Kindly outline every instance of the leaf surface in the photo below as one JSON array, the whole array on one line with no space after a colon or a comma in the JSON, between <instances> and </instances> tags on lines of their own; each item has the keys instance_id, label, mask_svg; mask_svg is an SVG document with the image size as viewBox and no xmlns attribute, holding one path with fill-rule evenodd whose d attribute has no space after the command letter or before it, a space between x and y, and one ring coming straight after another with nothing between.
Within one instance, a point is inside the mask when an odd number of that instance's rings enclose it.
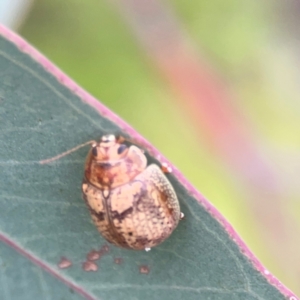
<instances>
[{"instance_id":1,"label":"leaf surface","mask_svg":"<svg viewBox=\"0 0 300 300\"><path fill-rule=\"evenodd\" d=\"M166 242L148 252L123 250L110 245L109 252L96 261L98 272L83 271L82 264L91 250L100 248L106 244L92 223L87 209L81 197L81 184L84 160L88 150L84 148L50 164L42 165L38 161L63 152L88 140L95 139L106 133L120 132L140 142L152 155L151 162L161 158L155 150L126 124L83 91L22 40L2 29L2 34L14 41L17 45L0 36L0 209L0 252L1 264L0 299L33 299L35 295L47 299L76 299L82 297L90 299L207 299L216 300L285 299L289 292L270 275L268 280L262 273L263 269L227 223L212 206L187 183L177 171L168 176L177 193L185 218ZM72 266L63 270L57 266L62 256L72 261ZM16 282L23 283L16 291ZM147 269L148 275L140 271ZM120 257L121 263L115 263Z\"/></svg>"}]
</instances>

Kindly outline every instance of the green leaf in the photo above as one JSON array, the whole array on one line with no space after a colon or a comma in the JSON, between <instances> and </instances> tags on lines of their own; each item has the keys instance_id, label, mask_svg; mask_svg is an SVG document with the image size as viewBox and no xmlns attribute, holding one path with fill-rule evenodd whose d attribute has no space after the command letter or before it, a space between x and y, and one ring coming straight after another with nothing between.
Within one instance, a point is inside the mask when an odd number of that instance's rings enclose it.
<instances>
[{"instance_id":1,"label":"green leaf","mask_svg":"<svg viewBox=\"0 0 300 300\"><path fill-rule=\"evenodd\" d=\"M65 284L58 279L47 272L42 268L34 264L28 259L20 254L4 243L0 243L0 271L1 269L0 278L0 295L1 299L70 299L74 300L79 299L83 299L81 295L76 293Z\"/></svg>"},{"instance_id":2,"label":"green leaf","mask_svg":"<svg viewBox=\"0 0 300 300\"><path fill-rule=\"evenodd\" d=\"M96 261L98 272L87 272L81 266L90 250L99 249L106 244L93 225L81 196L81 184L86 147L50 164L40 165L40 160L54 156L91 139L97 139L105 133L121 132L140 142L152 155L151 160L155 161L159 153L121 120L82 90L21 39L1 27L0 50L0 168L0 299L74 299L82 297L90 299L208 299L236 300L241 299L283 299L292 294L270 275L263 275L264 268L258 263L233 230L212 206L186 182L176 170L169 178L177 193L185 218L166 242L148 252L124 250L110 245L109 252ZM57 266L62 256L72 261L72 266L63 270ZM143 265L148 271L148 275L140 271ZM115 258L122 258L121 265L115 262Z\"/></svg>"}]
</instances>

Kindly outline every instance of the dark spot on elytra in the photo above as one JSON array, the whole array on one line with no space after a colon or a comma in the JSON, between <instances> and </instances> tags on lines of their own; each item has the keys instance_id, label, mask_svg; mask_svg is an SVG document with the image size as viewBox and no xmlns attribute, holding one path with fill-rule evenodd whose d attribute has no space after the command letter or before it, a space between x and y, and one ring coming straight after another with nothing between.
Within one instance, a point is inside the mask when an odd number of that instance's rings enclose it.
<instances>
[{"instance_id":1,"label":"dark spot on elytra","mask_svg":"<svg viewBox=\"0 0 300 300\"><path fill-rule=\"evenodd\" d=\"M129 213L130 215L133 211L133 207L131 207L127 209L121 213L120 214L116 211L112 211L111 213L112 219L116 219L120 222L126 218Z\"/></svg>"},{"instance_id":2,"label":"dark spot on elytra","mask_svg":"<svg viewBox=\"0 0 300 300\"><path fill-rule=\"evenodd\" d=\"M89 206L89 210L92 215L93 215L98 219L96 220L103 221L104 221L105 217L104 218L105 214L102 212L97 212Z\"/></svg>"},{"instance_id":3,"label":"dark spot on elytra","mask_svg":"<svg viewBox=\"0 0 300 300\"><path fill-rule=\"evenodd\" d=\"M147 245L151 242L153 241L151 240L150 240L144 237L139 237L137 238L136 239L135 244L141 247L145 247Z\"/></svg>"}]
</instances>

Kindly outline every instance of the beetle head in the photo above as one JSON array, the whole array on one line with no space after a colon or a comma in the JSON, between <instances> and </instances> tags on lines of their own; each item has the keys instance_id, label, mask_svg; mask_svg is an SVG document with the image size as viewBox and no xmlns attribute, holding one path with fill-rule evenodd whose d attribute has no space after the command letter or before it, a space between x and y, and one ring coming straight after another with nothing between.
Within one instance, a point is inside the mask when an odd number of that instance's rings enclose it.
<instances>
[{"instance_id":1,"label":"beetle head","mask_svg":"<svg viewBox=\"0 0 300 300\"><path fill-rule=\"evenodd\" d=\"M113 161L122 159L126 154L128 152L128 148L124 143L123 145L122 140L117 139L116 136L112 135L103 135L99 143L96 143L92 144L92 154L94 159L100 162L101 161Z\"/></svg>"}]
</instances>

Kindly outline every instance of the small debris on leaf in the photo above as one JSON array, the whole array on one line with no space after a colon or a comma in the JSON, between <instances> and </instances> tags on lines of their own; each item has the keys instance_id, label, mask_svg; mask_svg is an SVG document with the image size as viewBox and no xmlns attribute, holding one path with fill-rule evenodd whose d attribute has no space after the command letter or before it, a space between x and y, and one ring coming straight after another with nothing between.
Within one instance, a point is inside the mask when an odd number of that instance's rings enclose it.
<instances>
[{"instance_id":1,"label":"small debris on leaf","mask_svg":"<svg viewBox=\"0 0 300 300\"><path fill-rule=\"evenodd\" d=\"M93 249L93 250L90 251L87 255L87 260L92 261L98 260L101 256L99 252L100 251L97 251Z\"/></svg>"},{"instance_id":2,"label":"small debris on leaf","mask_svg":"<svg viewBox=\"0 0 300 300\"><path fill-rule=\"evenodd\" d=\"M150 270L148 266L144 265L141 265L139 268L140 273L143 274L149 274Z\"/></svg>"},{"instance_id":3,"label":"small debris on leaf","mask_svg":"<svg viewBox=\"0 0 300 300\"><path fill-rule=\"evenodd\" d=\"M65 257L61 257L61 259L58 264L58 267L61 269L65 269L70 267L71 265L72 267L72 262Z\"/></svg>"},{"instance_id":4,"label":"small debris on leaf","mask_svg":"<svg viewBox=\"0 0 300 300\"><path fill-rule=\"evenodd\" d=\"M98 269L98 267L96 263L91 261L87 261L83 263L82 266L83 270L89 272L96 272Z\"/></svg>"},{"instance_id":5,"label":"small debris on leaf","mask_svg":"<svg viewBox=\"0 0 300 300\"><path fill-rule=\"evenodd\" d=\"M108 253L109 251L109 246L107 245L105 245L101 247L99 251L100 256Z\"/></svg>"},{"instance_id":6,"label":"small debris on leaf","mask_svg":"<svg viewBox=\"0 0 300 300\"><path fill-rule=\"evenodd\" d=\"M114 263L119 265L123 263L123 259L121 258L115 258L114 261Z\"/></svg>"}]
</instances>

